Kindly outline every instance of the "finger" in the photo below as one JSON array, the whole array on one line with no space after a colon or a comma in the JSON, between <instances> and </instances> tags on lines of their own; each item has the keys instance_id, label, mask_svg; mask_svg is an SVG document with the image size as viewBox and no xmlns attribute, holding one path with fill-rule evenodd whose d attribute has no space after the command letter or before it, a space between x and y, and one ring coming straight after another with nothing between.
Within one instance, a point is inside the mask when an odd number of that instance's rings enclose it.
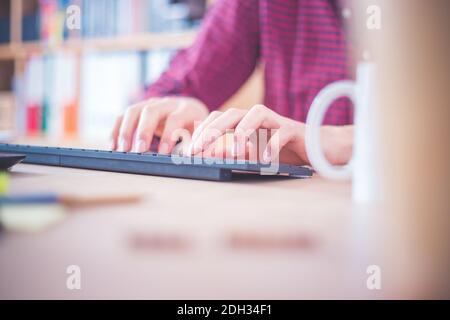
<instances>
[{"instance_id":1,"label":"finger","mask_svg":"<svg viewBox=\"0 0 450 320\"><path fill-rule=\"evenodd\" d=\"M135 152L146 152L150 149L155 133L161 125L163 121L167 116L171 112L175 109L177 103L172 100L164 98L165 99L161 99L151 100L146 102L143 108L136 133L136 142L134 148Z\"/></svg>"},{"instance_id":2,"label":"finger","mask_svg":"<svg viewBox=\"0 0 450 320\"><path fill-rule=\"evenodd\" d=\"M249 141L247 144L247 148L248 152L246 158L250 163L258 163L258 150L257 143L252 142L254 141Z\"/></svg>"},{"instance_id":3,"label":"finger","mask_svg":"<svg viewBox=\"0 0 450 320\"><path fill-rule=\"evenodd\" d=\"M266 107L262 105L256 105L246 114L236 127L235 132L235 140L234 138L235 145L234 149L236 153L236 156L241 157L245 154L245 148L250 138L256 131L256 130L261 128L266 129L274 128L275 129L279 128L279 116L271 110Z\"/></svg>"},{"instance_id":4,"label":"finger","mask_svg":"<svg viewBox=\"0 0 450 320\"><path fill-rule=\"evenodd\" d=\"M124 118L122 114L121 116L117 117L111 135L111 141L110 150L114 151L117 149L118 145L118 138L121 125Z\"/></svg>"},{"instance_id":5,"label":"finger","mask_svg":"<svg viewBox=\"0 0 450 320\"><path fill-rule=\"evenodd\" d=\"M207 147L206 150L213 149L212 156L218 159L223 159L225 156L226 152L226 148L223 142L223 141L218 140L220 141L219 143L215 143Z\"/></svg>"},{"instance_id":6,"label":"finger","mask_svg":"<svg viewBox=\"0 0 450 320\"><path fill-rule=\"evenodd\" d=\"M192 137L191 143L189 147L189 154L194 154L193 151L194 146L196 141L206 126L207 126L221 115L222 115L222 112L218 111L212 111L205 120L201 122L199 126L194 130Z\"/></svg>"},{"instance_id":7,"label":"finger","mask_svg":"<svg viewBox=\"0 0 450 320\"><path fill-rule=\"evenodd\" d=\"M221 158L216 154L216 150L217 146L214 144L211 144L203 150L200 155L201 155L202 158Z\"/></svg>"},{"instance_id":8,"label":"finger","mask_svg":"<svg viewBox=\"0 0 450 320\"><path fill-rule=\"evenodd\" d=\"M232 142L233 136L232 134L225 134L216 140L215 143L209 145L205 149L214 148L214 157L220 159L229 158L233 158L231 151Z\"/></svg>"},{"instance_id":9,"label":"finger","mask_svg":"<svg viewBox=\"0 0 450 320\"><path fill-rule=\"evenodd\" d=\"M233 132L229 134L225 134L221 140L222 148L223 151L224 149L224 154L223 156L228 159L235 159L235 154L233 150L234 146L234 140L233 142L234 136L234 132Z\"/></svg>"},{"instance_id":10,"label":"finger","mask_svg":"<svg viewBox=\"0 0 450 320\"><path fill-rule=\"evenodd\" d=\"M184 116L179 112L173 112L167 117L164 129L162 135L158 153L163 154L170 154L175 146L179 139L185 136L190 134L185 127L191 120Z\"/></svg>"},{"instance_id":11,"label":"finger","mask_svg":"<svg viewBox=\"0 0 450 320\"><path fill-rule=\"evenodd\" d=\"M263 162L268 163L272 162L274 159L278 159L280 154L281 149L293 139L295 135L295 129L288 126L282 126L272 135L267 145L263 154L263 159L262 157Z\"/></svg>"},{"instance_id":12,"label":"finger","mask_svg":"<svg viewBox=\"0 0 450 320\"><path fill-rule=\"evenodd\" d=\"M120 128L119 132L118 145L118 151L127 152L131 150L133 136L137 126L143 106L142 104L138 104L127 109L123 118Z\"/></svg>"},{"instance_id":13,"label":"finger","mask_svg":"<svg viewBox=\"0 0 450 320\"><path fill-rule=\"evenodd\" d=\"M208 145L212 143L219 137L226 133L226 131L230 129L234 129L247 112L247 110L237 109L229 109L220 116L205 127L194 144L194 153L197 153L201 151Z\"/></svg>"}]
</instances>

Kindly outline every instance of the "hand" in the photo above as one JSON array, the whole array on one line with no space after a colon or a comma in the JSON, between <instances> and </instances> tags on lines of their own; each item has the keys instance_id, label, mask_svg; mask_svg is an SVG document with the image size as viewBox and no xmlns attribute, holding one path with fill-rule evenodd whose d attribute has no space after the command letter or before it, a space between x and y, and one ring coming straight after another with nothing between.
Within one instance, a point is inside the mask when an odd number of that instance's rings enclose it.
<instances>
[{"instance_id":1,"label":"hand","mask_svg":"<svg viewBox=\"0 0 450 320\"><path fill-rule=\"evenodd\" d=\"M306 153L304 140L305 124L293 120L282 116L262 105L256 105L251 110L231 109L224 112L213 111L194 132L189 152L194 155L214 153L216 157L222 155L248 159L248 154L258 146L264 146L258 138L261 129L266 129L268 141L262 153L261 161L267 163L277 159L281 162L301 165L310 164ZM342 127L323 126L321 130L322 145L325 155L331 163L337 165L346 163L350 158L352 150L352 126ZM220 138L234 128L231 149L231 154L227 151L219 151L213 146L216 142L222 146L224 139ZM256 152L259 156L261 150ZM257 139L252 138L256 134Z\"/></svg>"},{"instance_id":2,"label":"hand","mask_svg":"<svg viewBox=\"0 0 450 320\"><path fill-rule=\"evenodd\" d=\"M152 141L155 134L160 135L161 139L158 152L162 154L169 154L176 144L179 137L176 134L178 129L185 129L192 133L195 122L204 120L207 116L209 111L203 103L196 99L184 97L167 97L165 98L152 98L148 100L129 107L123 115L117 118L112 134L112 142L111 149L124 152L148 152Z\"/></svg>"},{"instance_id":3,"label":"hand","mask_svg":"<svg viewBox=\"0 0 450 320\"><path fill-rule=\"evenodd\" d=\"M246 158L251 151L261 145L261 129L266 129L267 136L266 140L268 140L262 153L261 161L268 163L275 159L279 158L283 162L306 164L308 161L305 153L304 142L304 124L279 115L270 109L262 105L257 105L249 110L235 109L230 109L224 112L213 111L208 117L194 132L190 150L193 155L197 155L201 153L207 152L219 137L234 129L233 147L231 149L231 156L241 159ZM259 149L258 155L261 153Z\"/></svg>"}]
</instances>

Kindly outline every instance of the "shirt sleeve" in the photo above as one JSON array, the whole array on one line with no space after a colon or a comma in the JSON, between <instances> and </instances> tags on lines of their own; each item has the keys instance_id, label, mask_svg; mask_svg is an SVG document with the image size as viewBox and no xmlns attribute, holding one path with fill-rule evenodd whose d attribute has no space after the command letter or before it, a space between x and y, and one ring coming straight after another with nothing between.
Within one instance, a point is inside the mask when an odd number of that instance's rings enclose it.
<instances>
[{"instance_id":1,"label":"shirt sleeve","mask_svg":"<svg viewBox=\"0 0 450 320\"><path fill-rule=\"evenodd\" d=\"M218 0L206 16L195 42L192 46L177 53L171 62L169 67L156 82L149 86L146 92L146 98L173 95L194 97L201 101L211 110L217 109L243 85L255 68L259 55L259 8L257 0Z\"/></svg>"}]
</instances>

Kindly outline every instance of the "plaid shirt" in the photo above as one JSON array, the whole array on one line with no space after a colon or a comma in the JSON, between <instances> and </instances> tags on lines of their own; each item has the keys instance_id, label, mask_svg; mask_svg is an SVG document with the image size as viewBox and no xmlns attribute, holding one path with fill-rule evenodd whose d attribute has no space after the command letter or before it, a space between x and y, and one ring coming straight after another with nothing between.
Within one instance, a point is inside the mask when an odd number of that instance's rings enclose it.
<instances>
[{"instance_id":1,"label":"plaid shirt","mask_svg":"<svg viewBox=\"0 0 450 320\"><path fill-rule=\"evenodd\" d=\"M218 0L207 16L196 40L192 46L179 52L172 61L167 71L153 84L147 90L148 97L154 96L175 95L195 97L203 102L212 110L218 108L240 88L252 73L259 61L264 65L264 77L265 89L264 104L282 115L304 122L314 97L325 85L338 80L351 78L344 24L338 0ZM353 123L353 110L347 98L341 98L334 103L325 117L325 124L342 125Z\"/></svg>"}]
</instances>

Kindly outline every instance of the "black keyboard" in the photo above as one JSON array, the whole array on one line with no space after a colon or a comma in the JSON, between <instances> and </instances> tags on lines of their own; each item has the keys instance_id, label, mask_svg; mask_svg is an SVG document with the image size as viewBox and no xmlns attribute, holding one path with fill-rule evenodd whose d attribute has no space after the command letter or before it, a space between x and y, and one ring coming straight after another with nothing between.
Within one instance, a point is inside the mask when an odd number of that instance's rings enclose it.
<instances>
[{"instance_id":1,"label":"black keyboard","mask_svg":"<svg viewBox=\"0 0 450 320\"><path fill-rule=\"evenodd\" d=\"M222 159L191 157L172 155L168 156L155 153L135 153L82 149L50 147L8 144L0 144L0 153L25 155L26 157L23 163L107 171L138 174L164 176L194 179L221 181L231 180L234 174L239 173L269 175L279 175L297 178L307 178L312 176L312 170L306 167L282 164L263 164L255 162L231 159Z\"/></svg>"}]
</instances>

